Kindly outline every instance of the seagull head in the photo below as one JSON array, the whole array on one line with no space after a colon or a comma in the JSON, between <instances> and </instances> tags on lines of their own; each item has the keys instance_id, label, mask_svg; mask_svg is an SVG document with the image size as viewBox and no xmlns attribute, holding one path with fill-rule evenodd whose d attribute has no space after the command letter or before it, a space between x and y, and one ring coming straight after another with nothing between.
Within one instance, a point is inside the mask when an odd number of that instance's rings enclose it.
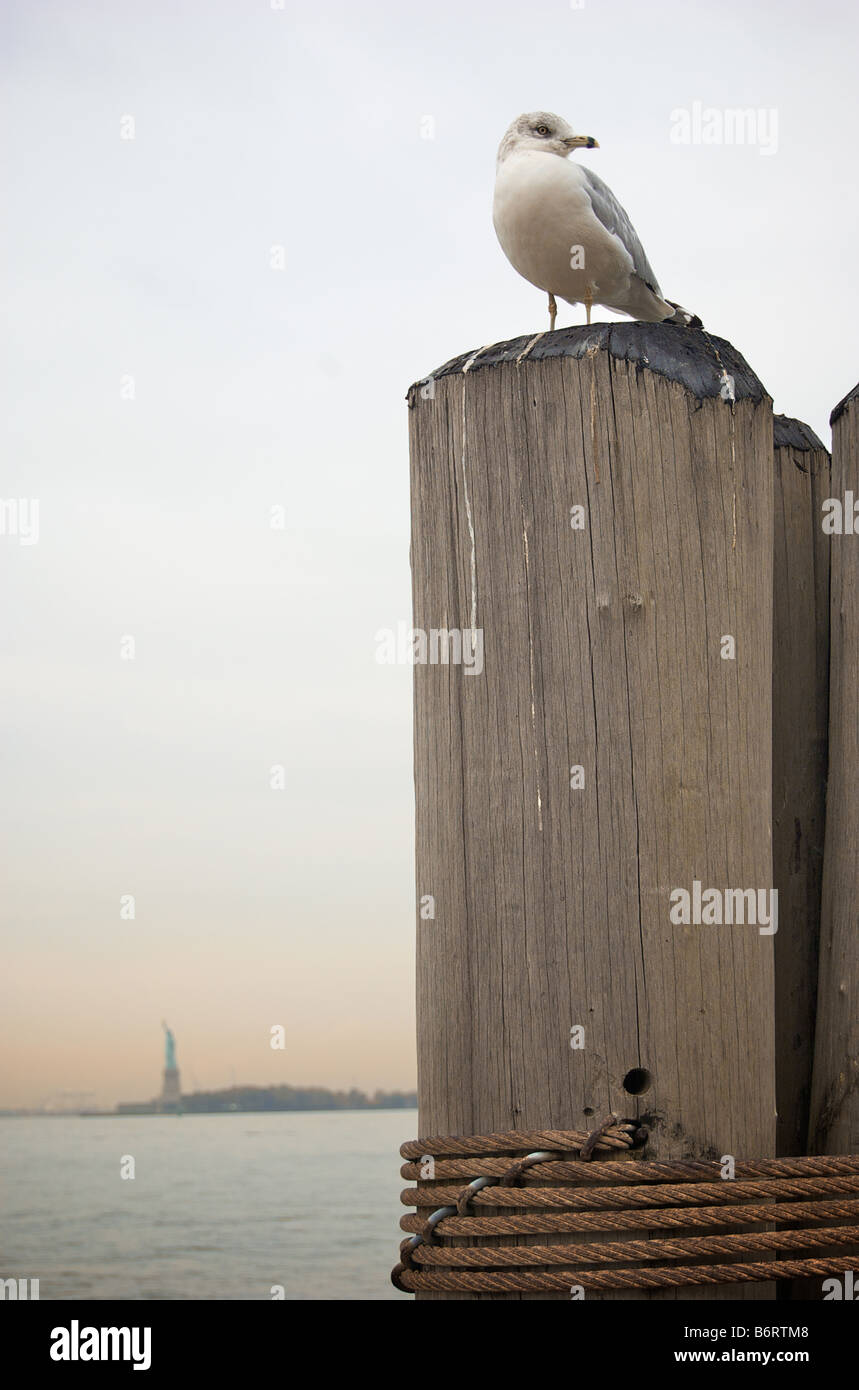
<instances>
[{"instance_id":1,"label":"seagull head","mask_svg":"<svg viewBox=\"0 0 859 1390\"><path fill-rule=\"evenodd\" d=\"M598 142L591 136L577 135L566 121L554 113L539 111L520 115L510 126L505 134L498 151L499 164L512 152L537 151L552 153L565 159L575 147L598 148Z\"/></svg>"}]
</instances>

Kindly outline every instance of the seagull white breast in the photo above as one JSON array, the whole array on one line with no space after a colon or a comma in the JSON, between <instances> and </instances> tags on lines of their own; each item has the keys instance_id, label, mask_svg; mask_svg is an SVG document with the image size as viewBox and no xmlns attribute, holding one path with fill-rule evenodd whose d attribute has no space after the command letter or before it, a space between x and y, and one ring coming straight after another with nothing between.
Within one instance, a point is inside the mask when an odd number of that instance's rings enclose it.
<instances>
[{"instance_id":1,"label":"seagull white breast","mask_svg":"<svg viewBox=\"0 0 859 1390\"><path fill-rule=\"evenodd\" d=\"M573 303L584 301L589 290L595 301L635 317L657 320L671 314L671 307L663 298L629 219L607 186L579 164L549 152L528 149L509 153L498 165L493 212L496 233L507 258L519 273L537 287Z\"/></svg>"},{"instance_id":2,"label":"seagull white breast","mask_svg":"<svg viewBox=\"0 0 859 1390\"><path fill-rule=\"evenodd\" d=\"M550 153L527 151L510 155L499 167L495 190L493 219L500 245L517 271L537 287L574 302L582 300L588 282L600 286L599 298L628 291L634 261L617 236L609 232L595 216L584 173L579 165ZM572 268L578 258L573 247L582 247L585 268Z\"/></svg>"}]
</instances>

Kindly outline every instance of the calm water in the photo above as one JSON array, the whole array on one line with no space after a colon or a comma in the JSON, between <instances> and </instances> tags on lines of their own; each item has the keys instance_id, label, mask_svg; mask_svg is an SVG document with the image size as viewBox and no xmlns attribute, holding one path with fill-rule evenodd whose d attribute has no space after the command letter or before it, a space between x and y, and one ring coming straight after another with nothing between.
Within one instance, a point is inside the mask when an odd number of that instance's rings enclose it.
<instances>
[{"instance_id":1,"label":"calm water","mask_svg":"<svg viewBox=\"0 0 859 1390\"><path fill-rule=\"evenodd\" d=\"M39 1278L41 1299L271 1299L271 1285L282 1284L287 1299L401 1299L389 1280L400 1240L400 1143L417 1135L417 1111L109 1118L0 1118L0 1277ZM135 1158L135 1180L120 1179L121 1156Z\"/></svg>"}]
</instances>

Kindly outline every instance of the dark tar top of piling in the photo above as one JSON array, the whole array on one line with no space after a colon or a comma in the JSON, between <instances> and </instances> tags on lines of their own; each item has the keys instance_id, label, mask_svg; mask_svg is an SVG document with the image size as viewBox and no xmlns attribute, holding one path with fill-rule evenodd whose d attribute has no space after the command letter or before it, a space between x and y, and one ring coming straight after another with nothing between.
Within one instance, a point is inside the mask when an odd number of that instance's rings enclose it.
<instances>
[{"instance_id":1,"label":"dark tar top of piling","mask_svg":"<svg viewBox=\"0 0 859 1390\"><path fill-rule=\"evenodd\" d=\"M850 403L859 398L859 382L834 408L830 416L830 426L835 424Z\"/></svg>"},{"instance_id":2,"label":"dark tar top of piling","mask_svg":"<svg viewBox=\"0 0 859 1390\"><path fill-rule=\"evenodd\" d=\"M783 415L774 415L774 448L787 447L802 451L819 451L828 452L823 444L812 429L802 421Z\"/></svg>"},{"instance_id":3,"label":"dark tar top of piling","mask_svg":"<svg viewBox=\"0 0 859 1390\"><path fill-rule=\"evenodd\" d=\"M461 373L468 364L468 373L521 358L522 364L557 357L581 358L591 351L605 351L617 359L629 361L680 384L700 400L725 394L723 371L730 377L734 398L759 401L769 396L762 384L743 358L729 342L697 329L690 329L671 324L632 321L627 323L601 323L518 337L462 355L446 363L423 382ZM411 404L414 387L408 393Z\"/></svg>"}]
</instances>

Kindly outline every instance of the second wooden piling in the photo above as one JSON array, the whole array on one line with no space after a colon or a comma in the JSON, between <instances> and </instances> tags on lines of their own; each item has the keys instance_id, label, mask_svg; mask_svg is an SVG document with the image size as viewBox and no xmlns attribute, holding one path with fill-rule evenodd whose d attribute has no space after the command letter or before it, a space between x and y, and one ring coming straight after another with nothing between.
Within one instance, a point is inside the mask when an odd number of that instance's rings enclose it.
<instances>
[{"instance_id":1,"label":"second wooden piling","mask_svg":"<svg viewBox=\"0 0 859 1390\"><path fill-rule=\"evenodd\" d=\"M807 1146L818 977L818 951L822 887L828 735L830 542L821 527L822 505L830 490L830 454L808 425L784 416L774 418L773 731L773 844L774 882L779 894L779 930L775 939L775 991L777 1155L794 1156L806 1154Z\"/></svg>"},{"instance_id":2,"label":"second wooden piling","mask_svg":"<svg viewBox=\"0 0 859 1390\"><path fill-rule=\"evenodd\" d=\"M831 495L834 505L825 507L819 519L831 548L831 628L829 762L817 1022L812 1093L809 1153L859 1153L859 951L856 918L859 895L859 839L856 820L859 750L859 527L856 504L859 499L859 385L834 410L831 419L833 434Z\"/></svg>"}]
</instances>

